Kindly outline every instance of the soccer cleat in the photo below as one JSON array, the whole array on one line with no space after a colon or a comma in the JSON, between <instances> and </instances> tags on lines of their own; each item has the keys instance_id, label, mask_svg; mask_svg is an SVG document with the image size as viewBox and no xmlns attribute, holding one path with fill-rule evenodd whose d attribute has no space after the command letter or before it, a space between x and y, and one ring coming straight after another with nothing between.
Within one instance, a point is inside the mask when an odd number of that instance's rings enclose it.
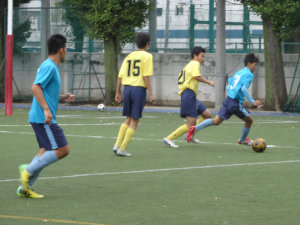
<instances>
[{"instance_id":1,"label":"soccer cleat","mask_svg":"<svg viewBox=\"0 0 300 225\"><path fill-rule=\"evenodd\" d=\"M20 185L17 190L17 193L16 194L21 197L29 198L38 199L42 198L45 196L36 193L35 191L34 193L34 190L30 188L29 191L25 191Z\"/></svg>"},{"instance_id":2,"label":"soccer cleat","mask_svg":"<svg viewBox=\"0 0 300 225\"><path fill-rule=\"evenodd\" d=\"M118 149L116 153L116 155L121 156L129 157L132 155L126 151L127 150L121 151L123 150Z\"/></svg>"},{"instance_id":3,"label":"soccer cleat","mask_svg":"<svg viewBox=\"0 0 300 225\"><path fill-rule=\"evenodd\" d=\"M239 139L238 144L243 144L248 146L252 146L252 142L254 142L247 137L245 141L243 142L242 143Z\"/></svg>"},{"instance_id":4,"label":"soccer cleat","mask_svg":"<svg viewBox=\"0 0 300 225\"><path fill-rule=\"evenodd\" d=\"M164 138L163 141L163 143L167 145L172 148L178 148L179 146L175 144L175 143L170 140L169 140L166 138Z\"/></svg>"},{"instance_id":5,"label":"soccer cleat","mask_svg":"<svg viewBox=\"0 0 300 225\"><path fill-rule=\"evenodd\" d=\"M17 190L16 194L21 197L26 197L27 199L28 195L28 194L20 185Z\"/></svg>"},{"instance_id":6,"label":"soccer cleat","mask_svg":"<svg viewBox=\"0 0 300 225\"><path fill-rule=\"evenodd\" d=\"M187 134L186 140L189 144L194 136L195 130L196 127L194 126L190 126L189 130Z\"/></svg>"},{"instance_id":7,"label":"soccer cleat","mask_svg":"<svg viewBox=\"0 0 300 225\"><path fill-rule=\"evenodd\" d=\"M38 194L31 189L28 191L28 194L29 198L37 199L44 198L44 195L42 195Z\"/></svg>"},{"instance_id":8,"label":"soccer cleat","mask_svg":"<svg viewBox=\"0 0 300 225\"><path fill-rule=\"evenodd\" d=\"M112 150L113 150L114 153L117 154L117 150L119 149L118 146L115 145Z\"/></svg>"},{"instance_id":9,"label":"soccer cleat","mask_svg":"<svg viewBox=\"0 0 300 225\"><path fill-rule=\"evenodd\" d=\"M200 140L199 140L194 137L192 139L191 137L191 142L195 144L201 143L200 142Z\"/></svg>"},{"instance_id":10,"label":"soccer cleat","mask_svg":"<svg viewBox=\"0 0 300 225\"><path fill-rule=\"evenodd\" d=\"M191 137L191 142L195 144L201 143L200 142L200 140L196 139L194 136L192 139ZM186 141L186 134L184 138Z\"/></svg>"},{"instance_id":11,"label":"soccer cleat","mask_svg":"<svg viewBox=\"0 0 300 225\"><path fill-rule=\"evenodd\" d=\"M29 183L30 175L26 170L27 165L26 164L22 164L19 166L20 178L21 182L23 186L23 188L25 191L29 191Z\"/></svg>"}]
</instances>

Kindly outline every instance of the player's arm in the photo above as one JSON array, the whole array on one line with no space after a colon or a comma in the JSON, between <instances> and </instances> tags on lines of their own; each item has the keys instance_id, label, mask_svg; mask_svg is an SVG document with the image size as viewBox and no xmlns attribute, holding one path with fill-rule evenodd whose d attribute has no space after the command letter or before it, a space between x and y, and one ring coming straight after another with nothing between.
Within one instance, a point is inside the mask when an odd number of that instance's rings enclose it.
<instances>
[{"instance_id":1,"label":"player's arm","mask_svg":"<svg viewBox=\"0 0 300 225\"><path fill-rule=\"evenodd\" d=\"M258 100L254 100L250 94L248 90L248 89L250 86L253 80L253 76L250 74L246 74L246 78L243 82L241 89L241 91L242 91L244 95L253 106L257 107L261 105L261 102Z\"/></svg>"},{"instance_id":2,"label":"player's arm","mask_svg":"<svg viewBox=\"0 0 300 225\"><path fill-rule=\"evenodd\" d=\"M253 105L257 107L262 104L261 103L259 100L254 100L250 94L246 85L243 85L241 89L241 90L246 98L247 98L249 102Z\"/></svg>"},{"instance_id":3,"label":"player's arm","mask_svg":"<svg viewBox=\"0 0 300 225\"><path fill-rule=\"evenodd\" d=\"M214 86L214 81L210 81L206 79L201 76L198 76L194 78L196 79L196 80L200 82L205 83L211 86Z\"/></svg>"},{"instance_id":4,"label":"player's arm","mask_svg":"<svg viewBox=\"0 0 300 225\"><path fill-rule=\"evenodd\" d=\"M150 80L150 76L144 76L143 78L147 89L149 93L150 97L150 102L153 103L151 102L155 101L154 95L153 94Z\"/></svg>"},{"instance_id":5,"label":"player's arm","mask_svg":"<svg viewBox=\"0 0 300 225\"><path fill-rule=\"evenodd\" d=\"M40 84L33 84L31 88L33 94L40 105L43 109L44 110L45 120L44 122L49 124L49 126L52 122L52 119L53 117L51 113L48 105L44 97L41 86Z\"/></svg>"},{"instance_id":6,"label":"player's arm","mask_svg":"<svg viewBox=\"0 0 300 225\"><path fill-rule=\"evenodd\" d=\"M118 103L120 103L122 99L121 94L121 86L122 78L120 77L118 77L117 82L116 90L115 101Z\"/></svg>"}]
</instances>

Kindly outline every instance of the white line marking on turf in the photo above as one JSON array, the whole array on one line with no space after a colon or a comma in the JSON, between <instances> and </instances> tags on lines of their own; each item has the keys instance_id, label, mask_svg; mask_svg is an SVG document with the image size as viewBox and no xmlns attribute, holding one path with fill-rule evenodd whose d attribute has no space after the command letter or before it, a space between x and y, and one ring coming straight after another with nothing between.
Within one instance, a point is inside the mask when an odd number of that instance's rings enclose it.
<instances>
[{"instance_id":1,"label":"white line marking on turf","mask_svg":"<svg viewBox=\"0 0 300 225\"><path fill-rule=\"evenodd\" d=\"M82 135L72 135L68 134L70 135L64 135L67 137L75 137L86 138L105 139L117 139L117 137L96 136ZM280 146L268 144L267 147L270 148L276 148L293 149L299 149L300 147L292 146ZM22 132L4 131L0 131L0 135L1 133L6 134L25 134L34 135L34 133L32 132ZM208 142L200 141L200 144L206 144L225 145L239 145L236 143L226 143ZM162 142L162 139L155 139L137 138L132 138L133 140L142 141L149 141ZM176 140L176 142L187 142L184 140Z\"/></svg>"},{"instance_id":2,"label":"white line marking on turf","mask_svg":"<svg viewBox=\"0 0 300 225\"><path fill-rule=\"evenodd\" d=\"M93 116L77 115L57 115L58 118L73 118L88 119L92 119L90 118L95 119L124 119L127 117L123 116ZM157 116L143 116L143 118L157 118Z\"/></svg>"},{"instance_id":3,"label":"white line marking on turf","mask_svg":"<svg viewBox=\"0 0 300 225\"><path fill-rule=\"evenodd\" d=\"M295 124L300 123L300 121L281 121L275 120L277 121L273 120L275 121L270 120L272 121L254 121L255 124ZM234 123L243 124L245 123L242 121L224 121L224 123L231 124L236 124Z\"/></svg>"},{"instance_id":4,"label":"white line marking on turf","mask_svg":"<svg viewBox=\"0 0 300 225\"><path fill-rule=\"evenodd\" d=\"M220 168L230 167L245 166L267 165L274 164L300 163L300 160L286 160L288 161L283 161L263 162L257 162L229 164L214 165L200 166L191 167L173 168L157 169L139 170L133 171L113 172L94 173L86 174L79 174L67 176L46 177L42 177L38 179L40 180L46 180L64 178L74 178L78 177L97 176L113 175L128 174L132 174L147 173L158 172L173 171L190 170L199 169ZM3 180L0 180L0 182L4 182L19 181L19 179L7 179Z\"/></svg>"},{"instance_id":5,"label":"white line marking on turf","mask_svg":"<svg viewBox=\"0 0 300 225\"><path fill-rule=\"evenodd\" d=\"M105 126L120 125L120 123L117 123L114 122L110 123L101 123L85 124L77 124L73 123L69 124L58 124L61 126ZM0 127L31 127L31 125L0 125Z\"/></svg>"}]
</instances>

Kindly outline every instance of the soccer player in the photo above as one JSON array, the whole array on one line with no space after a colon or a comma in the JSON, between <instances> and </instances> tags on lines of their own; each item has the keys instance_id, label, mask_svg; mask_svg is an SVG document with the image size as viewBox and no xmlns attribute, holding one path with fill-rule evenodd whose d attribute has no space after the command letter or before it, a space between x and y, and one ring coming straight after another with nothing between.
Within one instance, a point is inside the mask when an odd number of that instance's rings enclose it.
<instances>
[{"instance_id":1,"label":"soccer player","mask_svg":"<svg viewBox=\"0 0 300 225\"><path fill-rule=\"evenodd\" d=\"M120 69L117 82L115 101L120 103L122 99L120 90L121 84L124 85L123 116L126 116L126 119L120 128L116 142L113 148L113 151L116 155L128 157L132 155L125 150L136 131L139 120L142 116L142 112L146 101L146 90L148 90L150 97L150 102L154 102L154 98L149 77L153 75L153 59L152 54L146 52L150 43L150 34L145 32L140 32L136 34L136 40L137 50L129 54L124 60Z\"/></svg>"},{"instance_id":2,"label":"soccer player","mask_svg":"<svg viewBox=\"0 0 300 225\"><path fill-rule=\"evenodd\" d=\"M49 38L47 42L48 48L48 58L42 63L37 71L36 78L31 88L34 96L29 114L29 121L35 133L37 141L39 145L40 151L33 159L30 164L23 164L19 166L20 176L22 185L17 190L17 195L30 198L43 198L44 196L36 193L31 188L38 177L43 168L68 155L69 151L69 146L62 129L59 126L56 122L56 116L59 100L63 100L66 102L70 102L74 101L74 95L68 93L64 95L60 95L61 80L58 65L63 62L64 62L66 53L66 38L58 33Z\"/></svg>"},{"instance_id":3,"label":"soccer player","mask_svg":"<svg viewBox=\"0 0 300 225\"><path fill-rule=\"evenodd\" d=\"M186 65L182 71L178 76L178 86L180 90L179 94L181 98L180 116L187 119L187 123L181 126L168 136L163 139L163 144L164 143L170 147L177 148L178 146L171 140L173 140L181 136L188 131L190 127L196 125L196 122L199 123L207 118L211 118L211 113L202 102L196 99L198 88L199 82L205 83L211 86L214 86L214 81L210 81L203 78L200 72L200 64L204 61L205 57L205 49L196 45L192 50L191 55L192 60ZM197 143L199 142L199 140L192 138L192 142ZM197 122L197 115L203 116Z\"/></svg>"},{"instance_id":4,"label":"soccer player","mask_svg":"<svg viewBox=\"0 0 300 225\"><path fill-rule=\"evenodd\" d=\"M252 53L245 55L244 62L245 67L235 73L232 77L228 79L227 96L223 102L223 104L219 111L217 116L213 119L208 119L204 121L196 126L191 126L188 132L186 139L189 143L194 135L195 130L198 131L212 125L220 125L223 121L228 119L234 114L245 122L244 126L242 129L241 135L238 143L250 146L252 145L252 141L247 137L250 131L251 126L253 122L252 116L251 116L249 111L242 106L242 104L245 98L246 97L252 105L257 107L262 103L258 100L254 100L249 93L248 89L253 80L253 73L256 69L259 61L257 57Z\"/></svg>"}]
</instances>

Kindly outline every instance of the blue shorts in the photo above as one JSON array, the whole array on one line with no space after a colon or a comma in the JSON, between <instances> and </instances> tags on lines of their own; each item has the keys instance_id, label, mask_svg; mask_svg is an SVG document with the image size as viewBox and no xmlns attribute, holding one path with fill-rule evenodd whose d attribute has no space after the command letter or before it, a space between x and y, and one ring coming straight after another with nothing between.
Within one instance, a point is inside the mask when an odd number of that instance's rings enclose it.
<instances>
[{"instance_id":1,"label":"blue shorts","mask_svg":"<svg viewBox=\"0 0 300 225\"><path fill-rule=\"evenodd\" d=\"M50 126L48 124L32 123L31 124L34 131L40 148L44 148L47 150L52 150L57 149L63 147L64 147L69 144L68 143L66 139L62 129L60 128L58 124L55 123Z\"/></svg>"},{"instance_id":2,"label":"blue shorts","mask_svg":"<svg viewBox=\"0 0 300 225\"><path fill-rule=\"evenodd\" d=\"M181 101L180 116L183 118L188 117L192 117L197 118L197 116L202 114L207 108L202 102L196 99L196 95L193 90L189 89L185 89L187 90L184 90L181 96Z\"/></svg>"},{"instance_id":3,"label":"blue shorts","mask_svg":"<svg viewBox=\"0 0 300 225\"><path fill-rule=\"evenodd\" d=\"M123 108L123 116L129 116L133 118L134 119L138 119L142 117L142 112L146 102L146 88L138 86L128 86L128 85L124 87L124 91Z\"/></svg>"},{"instance_id":4,"label":"blue shorts","mask_svg":"<svg viewBox=\"0 0 300 225\"><path fill-rule=\"evenodd\" d=\"M226 120L230 118L233 114L242 119L245 117L248 117L250 114L250 112L241 105L243 104L240 104L238 99L233 99L228 96L224 99L224 100L219 112L218 111L218 116L224 120Z\"/></svg>"}]
</instances>

